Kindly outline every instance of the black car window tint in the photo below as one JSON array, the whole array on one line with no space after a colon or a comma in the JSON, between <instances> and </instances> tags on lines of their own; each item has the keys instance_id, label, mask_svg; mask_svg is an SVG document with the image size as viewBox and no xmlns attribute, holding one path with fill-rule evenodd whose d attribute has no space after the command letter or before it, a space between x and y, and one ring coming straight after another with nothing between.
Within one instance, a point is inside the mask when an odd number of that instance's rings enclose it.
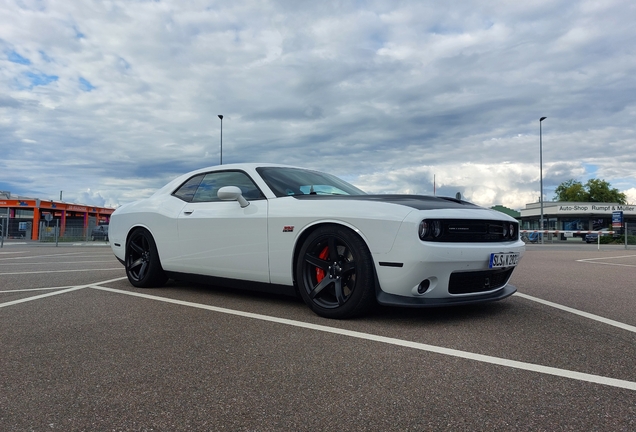
<instances>
[{"instance_id":1,"label":"black car window tint","mask_svg":"<svg viewBox=\"0 0 636 432\"><path fill-rule=\"evenodd\" d=\"M174 196L188 202L192 201L192 199L202 179L204 178L204 174L200 174L191 178L187 181L181 186L173 193Z\"/></svg>"},{"instance_id":2,"label":"black car window tint","mask_svg":"<svg viewBox=\"0 0 636 432\"><path fill-rule=\"evenodd\" d=\"M240 188L243 196L247 199L259 199L264 197L258 188L245 173L237 171L226 171L222 172L207 173L199 185L191 202L206 202L219 201L218 194L219 189L226 186L235 186Z\"/></svg>"},{"instance_id":3,"label":"black car window tint","mask_svg":"<svg viewBox=\"0 0 636 432\"><path fill-rule=\"evenodd\" d=\"M346 182L332 175L324 173L302 169L282 167L258 167L257 171L268 185L274 194L279 197L298 195L314 194L337 195L364 195L365 192Z\"/></svg>"},{"instance_id":4,"label":"black car window tint","mask_svg":"<svg viewBox=\"0 0 636 432\"><path fill-rule=\"evenodd\" d=\"M241 172L237 172L238 175L234 177L234 184L231 186L236 186L240 188L244 197L249 200L261 199L265 197L260 190L253 182L249 176Z\"/></svg>"}]
</instances>

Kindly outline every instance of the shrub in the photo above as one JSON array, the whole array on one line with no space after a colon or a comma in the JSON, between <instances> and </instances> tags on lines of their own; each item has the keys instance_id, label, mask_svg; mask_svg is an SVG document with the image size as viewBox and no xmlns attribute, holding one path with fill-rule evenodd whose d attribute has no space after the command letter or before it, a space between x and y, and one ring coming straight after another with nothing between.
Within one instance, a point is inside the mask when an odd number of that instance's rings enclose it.
<instances>
[{"instance_id":1,"label":"shrub","mask_svg":"<svg viewBox=\"0 0 636 432\"><path fill-rule=\"evenodd\" d=\"M622 235L615 237L611 235L603 235L600 239L600 244L625 244L625 237L626 236ZM629 245L636 245L636 235L628 235L627 240Z\"/></svg>"}]
</instances>

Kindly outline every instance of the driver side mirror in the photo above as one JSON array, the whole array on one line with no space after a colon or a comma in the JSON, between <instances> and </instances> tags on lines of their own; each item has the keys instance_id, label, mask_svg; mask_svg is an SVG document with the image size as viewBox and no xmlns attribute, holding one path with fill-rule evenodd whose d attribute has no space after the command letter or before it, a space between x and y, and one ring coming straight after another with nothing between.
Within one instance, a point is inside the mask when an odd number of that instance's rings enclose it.
<instances>
[{"instance_id":1,"label":"driver side mirror","mask_svg":"<svg viewBox=\"0 0 636 432\"><path fill-rule=\"evenodd\" d=\"M226 186L219 189L217 195L220 200L227 201L238 201L242 209L243 208L247 207L250 203L242 196L242 192L240 188L235 186Z\"/></svg>"}]
</instances>

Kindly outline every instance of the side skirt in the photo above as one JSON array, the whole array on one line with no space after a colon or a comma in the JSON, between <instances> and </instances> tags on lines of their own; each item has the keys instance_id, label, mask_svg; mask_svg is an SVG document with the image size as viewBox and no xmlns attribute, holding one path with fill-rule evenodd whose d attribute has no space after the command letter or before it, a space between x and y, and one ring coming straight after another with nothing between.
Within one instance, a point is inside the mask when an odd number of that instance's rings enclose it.
<instances>
[{"instance_id":1,"label":"side skirt","mask_svg":"<svg viewBox=\"0 0 636 432\"><path fill-rule=\"evenodd\" d=\"M218 286L242 290L263 292L272 294L289 296L294 297L299 297L294 286L281 285L233 279L176 272L165 272L170 279L176 280L180 280L197 283L205 285Z\"/></svg>"}]
</instances>

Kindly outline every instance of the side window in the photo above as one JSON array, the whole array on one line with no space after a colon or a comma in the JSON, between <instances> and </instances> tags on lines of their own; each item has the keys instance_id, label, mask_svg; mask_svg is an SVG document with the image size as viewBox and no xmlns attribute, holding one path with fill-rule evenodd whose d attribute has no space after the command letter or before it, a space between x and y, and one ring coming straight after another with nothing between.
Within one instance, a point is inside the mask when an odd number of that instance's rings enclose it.
<instances>
[{"instance_id":1,"label":"side window","mask_svg":"<svg viewBox=\"0 0 636 432\"><path fill-rule=\"evenodd\" d=\"M183 200L187 202L191 202L198 187L205 175L201 174L191 178L187 181L181 186L173 193L174 196Z\"/></svg>"},{"instance_id":2,"label":"side window","mask_svg":"<svg viewBox=\"0 0 636 432\"><path fill-rule=\"evenodd\" d=\"M204 202L219 201L217 194L219 189L226 186L236 186L240 188L244 197L249 200L264 198L259 189L245 173L238 171L227 171L223 172L215 172L206 174L200 183L191 202Z\"/></svg>"}]
</instances>

